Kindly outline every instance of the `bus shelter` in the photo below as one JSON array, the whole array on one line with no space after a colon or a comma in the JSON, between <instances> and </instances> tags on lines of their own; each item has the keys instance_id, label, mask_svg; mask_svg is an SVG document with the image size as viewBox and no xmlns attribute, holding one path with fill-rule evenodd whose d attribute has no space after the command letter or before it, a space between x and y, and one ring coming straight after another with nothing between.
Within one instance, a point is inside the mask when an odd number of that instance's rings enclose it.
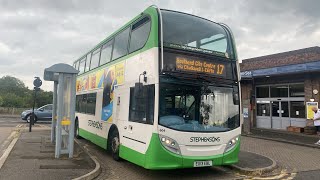
<instances>
[{"instance_id":1,"label":"bus shelter","mask_svg":"<svg viewBox=\"0 0 320 180\"><path fill-rule=\"evenodd\" d=\"M59 63L52 66L44 70L44 80L50 81L54 81L53 102L52 124L51 131L51 142L54 143L55 141L55 158L59 158L61 154L68 154L71 159L73 156L74 138L75 116L75 108L76 86L76 76L79 71L67 64Z\"/></svg>"}]
</instances>

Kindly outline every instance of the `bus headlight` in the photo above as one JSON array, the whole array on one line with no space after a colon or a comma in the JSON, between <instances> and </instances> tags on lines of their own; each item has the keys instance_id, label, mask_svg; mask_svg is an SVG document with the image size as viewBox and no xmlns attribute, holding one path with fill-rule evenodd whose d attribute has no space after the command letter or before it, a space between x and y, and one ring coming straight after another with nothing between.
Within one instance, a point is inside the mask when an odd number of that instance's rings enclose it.
<instances>
[{"instance_id":1,"label":"bus headlight","mask_svg":"<svg viewBox=\"0 0 320 180\"><path fill-rule=\"evenodd\" d=\"M181 154L180 149L178 143L174 140L166 136L162 135L159 134L160 141L161 143L165 148L171 152L172 152L176 154Z\"/></svg>"},{"instance_id":2,"label":"bus headlight","mask_svg":"<svg viewBox=\"0 0 320 180\"><path fill-rule=\"evenodd\" d=\"M238 142L239 140L239 136L232 138L227 144L227 145L224 152L225 153L233 149Z\"/></svg>"}]
</instances>

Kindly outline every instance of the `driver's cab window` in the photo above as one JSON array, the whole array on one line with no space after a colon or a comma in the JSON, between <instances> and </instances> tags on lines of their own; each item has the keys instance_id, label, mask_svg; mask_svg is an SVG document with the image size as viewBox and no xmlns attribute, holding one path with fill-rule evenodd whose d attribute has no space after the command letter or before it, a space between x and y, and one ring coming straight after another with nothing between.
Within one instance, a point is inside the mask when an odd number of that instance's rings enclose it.
<instances>
[{"instance_id":1,"label":"driver's cab window","mask_svg":"<svg viewBox=\"0 0 320 180\"><path fill-rule=\"evenodd\" d=\"M195 107L194 109L195 103L195 97L192 95L177 95L175 96L169 96L165 97L166 102L165 106L166 108L166 112L168 112L170 113L166 115L172 114L170 115L174 114L178 116L182 116L187 119L195 119Z\"/></svg>"},{"instance_id":2,"label":"driver's cab window","mask_svg":"<svg viewBox=\"0 0 320 180\"><path fill-rule=\"evenodd\" d=\"M129 115L129 121L148 124L153 124L154 120L154 106L155 88L154 84L150 85L144 85L141 92L140 96L135 96L135 87L131 87L130 90L130 96Z\"/></svg>"}]
</instances>

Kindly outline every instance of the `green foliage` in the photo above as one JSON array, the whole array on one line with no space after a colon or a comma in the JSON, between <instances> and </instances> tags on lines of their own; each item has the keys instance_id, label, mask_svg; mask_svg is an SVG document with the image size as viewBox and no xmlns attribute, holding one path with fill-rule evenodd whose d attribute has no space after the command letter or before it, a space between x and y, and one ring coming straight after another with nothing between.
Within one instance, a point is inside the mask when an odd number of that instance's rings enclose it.
<instances>
[{"instance_id":1,"label":"green foliage","mask_svg":"<svg viewBox=\"0 0 320 180\"><path fill-rule=\"evenodd\" d=\"M27 94L29 90L22 81L14 77L10 76L2 76L4 77L0 78L0 94L2 95L9 92L14 94L18 96L23 96Z\"/></svg>"},{"instance_id":2,"label":"green foliage","mask_svg":"<svg viewBox=\"0 0 320 180\"><path fill-rule=\"evenodd\" d=\"M5 107L16 107L16 108L20 107L31 108L33 105L34 99L34 91L27 88L24 83L20 80L14 77L10 76L3 76L0 80L0 106ZM52 102L53 93L40 90L41 91L37 92L36 107L38 107L42 106L46 104L51 104Z\"/></svg>"},{"instance_id":3,"label":"green foliage","mask_svg":"<svg viewBox=\"0 0 320 180\"><path fill-rule=\"evenodd\" d=\"M38 107L48 104L52 104L53 97L53 93L51 91L49 92L45 92L47 91L39 90L41 91L37 93L36 107Z\"/></svg>"}]
</instances>

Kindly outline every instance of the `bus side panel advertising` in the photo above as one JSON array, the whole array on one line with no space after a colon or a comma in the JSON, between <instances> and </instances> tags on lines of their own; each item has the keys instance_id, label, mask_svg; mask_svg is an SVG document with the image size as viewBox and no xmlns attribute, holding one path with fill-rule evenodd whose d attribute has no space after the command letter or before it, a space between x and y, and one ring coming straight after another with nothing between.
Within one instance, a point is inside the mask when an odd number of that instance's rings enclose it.
<instances>
[{"instance_id":1,"label":"bus side panel advertising","mask_svg":"<svg viewBox=\"0 0 320 180\"><path fill-rule=\"evenodd\" d=\"M113 102L113 94L115 85L123 84L124 80L124 62L123 62L116 65L105 68L104 71L103 78L104 76L103 85L103 98L102 109L101 120L109 122L112 122Z\"/></svg>"}]
</instances>

